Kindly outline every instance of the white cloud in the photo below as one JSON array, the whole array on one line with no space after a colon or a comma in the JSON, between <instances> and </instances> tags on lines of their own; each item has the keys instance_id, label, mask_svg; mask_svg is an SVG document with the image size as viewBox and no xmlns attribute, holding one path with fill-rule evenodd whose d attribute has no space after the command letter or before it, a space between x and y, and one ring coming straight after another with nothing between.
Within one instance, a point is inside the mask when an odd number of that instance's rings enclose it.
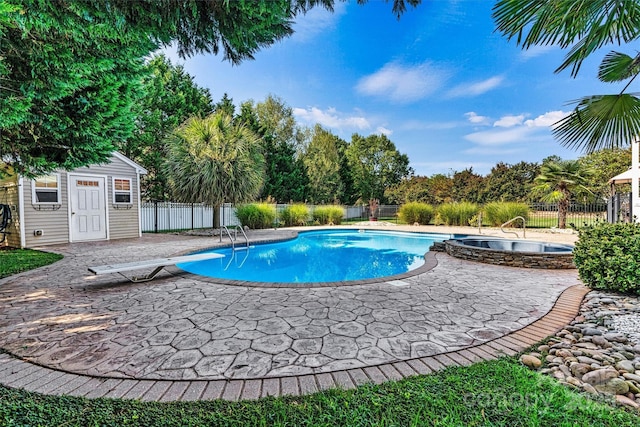
<instances>
[{"instance_id":1,"label":"white cloud","mask_svg":"<svg viewBox=\"0 0 640 427\"><path fill-rule=\"evenodd\" d=\"M393 133L393 131L383 126L379 126L376 130L376 133L384 135L389 136Z\"/></svg>"},{"instance_id":2,"label":"white cloud","mask_svg":"<svg viewBox=\"0 0 640 427\"><path fill-rule=\"evenodd\" d=\"M427 62L413 66L407 66L396 62L392 62L385 65L378 71L360 79L355 89L362 94L389 98L392 102L409 103L424 98L441 88L449 77L450 73Z\"/></svg>"},{"instance_id":3,"label":"white cloud","mask_svg":"<svg viewBox=\"0 0 640 427\"><path fill-rule=\"evenodd\" d=\"M476 144L483 146L499 146L519 142L528 137L532 132L532 128L521 126L513 127L513 128L494 130L495 129L471 133L465 136L465 139Z\"/></svg>"},{"instance_id":4,"label":"white cloud","mask_svg":"<svg viewBox=\"0 0 640 427\"><path fill-rule=\"evenodd\" d=\"M522 51L520 55L520 58L525 61L536 57L544 55L551 51L558 49L556 46L550 45L536 45Z\"/></svg>"},{"instance_id":5,"label":"white cloud","mask_svg":"<svg viewBox=\"0 0 640 427\"><path fill-rule=\"evenodd\" d=\"M505 153L511 143L514 146L513 151L517 147L527 143L543 141L548 141L551 137L550 132L552 124L556 122L569 113L561 111L551 111L538 116L535 119L525 120L527 114L515 115L506 115L495 122L493 128L468 134L463 138L477 145L464 152L471 154L494 154L498 150Z\"/></svg>"},{"instance_id":6,"label":"white cloud","mask_svg":"<svg viewBox=\"0 0 640 427\"><path fill-rule=\"evenodd\" d=\"M304 42L323 32L328 31L334 28L342 15L346 14L346 3L340 2L334 3L334 12L331 12L319 6L313 8L305 14L297 17L293 28L295 32L291 39L295 41Z\"/></svg>"},{"instance_id":7,"label":"white cloud","mask_svg":"<svg viewBox=\"0 0 640 427\"><path fill-rule=\"evenodd\" d=\"M505 127L503 128L511 127L523 124L525 116L522 114L517 116L513 115L507 115L502 117L493 124L494 127Z\"/></svg>"},{"instance_id":8,"label":"white cloud","mask_svg":"<svg viewBox=\"0 0 640 427\"><path fill-rule=\"evenodd\" d=\"M407 131L435 130L441 130L454 129L462 125L462 123L458 121L442 122L431 122L416 120L409 120L402 123L399 128L402 130Z\"/></svg>"},{"instance_id":9,"label":"white cloud","mask_svg":"<svg viewBox=\"0 0 640 427\"><path fill-rule=\"evenodd\" d=\"M495 76L482 81L462 84L455 87L448 92L447 96L451 98L464 97L471 97L480 95L490 91L501 85L504 80L504 76Z\"/></svg>"},{"instance_id":10,"label":"white cloud","mask_svg":"<svg viewBox=\"0 0 640 427\"><path fill-rule=\"evenodd\" d=\"M479 125L483 125L488 124L489 120L489 117L485 116L478 115L477 113L473 112L468 112L464 114L464 115L470 123L476 124Z\"/></svg>"},{"instance_id":11,"label":"white cloud","mask_svg":"<svg viewBox=\"0 0 640 427\"><path fill-rule=\"evenodd\" d=\"M553 127L554 124L565 117L571 113L569 112L568 112L558 110L552 111L539 116L534 119L525 121L524 124L530 127Z\"/></svg>"},{"instance_id":12,"label":"white cloud","mask_svg":"<svg viewBox=\"0 0 640 427\"><path fill-rule=\"evenodd\" d=\"M338 129L354 129L365 130L372 127L370 121L365 117L361 115L348 115L339 112L334 108L329 108L325 110L322 110L316 107L306 108L294 108L293 113L297 118L311 125L318 123L319 124L326 127Z\"/></svg>"}]
</instances>

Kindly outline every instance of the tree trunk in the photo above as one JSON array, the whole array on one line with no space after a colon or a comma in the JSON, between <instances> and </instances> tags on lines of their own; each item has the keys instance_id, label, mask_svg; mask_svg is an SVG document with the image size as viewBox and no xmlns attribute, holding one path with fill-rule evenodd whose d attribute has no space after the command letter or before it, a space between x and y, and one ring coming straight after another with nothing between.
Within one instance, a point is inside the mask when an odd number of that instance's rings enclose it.
<instances>
[{"instance_id":1,"label":"tree trunk","mask_svg":"<svg viewBox=\"0 0 640 427\"><path fill-rule=\"evenodd\" d=\"M213 209L213 226L214 230L216 229L220 229L221 225L221 218L220 211L221 205L215 205Z\"/></svg>"},{"instance_id":2,"label":"tree trunk","mask_svg":"<svg viewBox=\"0 0 640 427\"><path fill-rule=\"evenodd\" d=\"M565 194L562 200L559 201L558 206L558 207L559 229L565 229L566 227L566 221L569 205L569 200L570 202L569 196Z\"/></svg>"}]
</instances>

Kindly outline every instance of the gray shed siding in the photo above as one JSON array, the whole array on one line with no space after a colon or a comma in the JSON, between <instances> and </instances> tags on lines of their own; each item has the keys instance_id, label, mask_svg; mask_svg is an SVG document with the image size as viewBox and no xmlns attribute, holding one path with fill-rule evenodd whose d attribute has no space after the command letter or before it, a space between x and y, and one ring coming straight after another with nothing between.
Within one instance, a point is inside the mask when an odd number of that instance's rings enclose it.
<instances>
[{"instance_id":1,"label":"gray shed siding","mask_svg":"<svg viewBox=\"0 0 640 427\"><path fill-rule=\"evenodd\" d=\"M24 178L25 229L26 247L32 247L69 242L70 236L68 182L69 174L84 174L106 177L106 190L108 229L108 239L139 237L139 228L138 181L136 170L129 164L116 157L112 157L110 163L103 165L94 165L76 169L70 172L59 172L61 180L61 203L58 209L39 207L32 202L32 181ZM118 178L128 178L132 180L132 201L131 208L118 208L113 202L113 177ZM42 230L42 236L34 236L34 230Z\"/></svg>"},{"instance_id":2,"label":"gray shed siding","mask_svg":"<svg viewBox=\"0 0 640 427\"><path fill-rule=\"evenodd\" d=\"M14 174L0 179L0 203L10 205L11 207L12 221L7 229L8 233L4 242L0 243L0 246L20 247L20 240L19 227L20 221L18 209L19 203L19 198L18 179Z\"/></svg>"}]
</instances>

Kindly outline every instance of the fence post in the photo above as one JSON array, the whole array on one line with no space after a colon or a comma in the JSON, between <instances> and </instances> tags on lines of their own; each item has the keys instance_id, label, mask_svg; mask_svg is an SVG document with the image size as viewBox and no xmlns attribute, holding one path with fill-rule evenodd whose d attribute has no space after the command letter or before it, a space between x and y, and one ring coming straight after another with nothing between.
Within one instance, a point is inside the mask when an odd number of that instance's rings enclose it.
<instances>
[{"instance_id":1,"label":"fence post","mask_svg":"<svg viewBox=\"0 0 640 427\"><path fill-rule=\"evenodd\" d=\"M154 202L154 233L158 233L158 202L156 199Z\"/></svg>"}]
</instances>

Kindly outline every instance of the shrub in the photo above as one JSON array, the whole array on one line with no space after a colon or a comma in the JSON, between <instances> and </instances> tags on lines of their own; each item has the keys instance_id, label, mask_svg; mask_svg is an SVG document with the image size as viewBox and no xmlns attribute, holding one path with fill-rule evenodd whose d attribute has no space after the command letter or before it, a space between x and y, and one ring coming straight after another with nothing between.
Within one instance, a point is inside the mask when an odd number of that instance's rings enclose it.
<instances>
[{"instance_id":1,"label":"shrub","mask_svg":"<svg viewBox=\"0 0 640 427\"><path fill-rule=\"evenodd\" d=\"M527 221L529 212L529 208L527 204L514 202L492 202L485 205L483 210L484 216L484 220L492 226L500 226L506 222L518 216L523 216ZM520 227L522 227L522 221L516 221L510 225Z\"/></svg>"},{"instance_id":2,"label":"shrub","mask_svg":"<svg viewBox=\"0 0 640 427\"><path fill-rule=\"evenodd\" d=\"M284 208L280 213L280 218L283 224L287 226L292 226L305 225L309 217L309 210L307 206L303 204L294 204Z\"/></svg>"},{"instance_id":3,"label":"shrub","mask_svg":"<svg viewBox=\"0 0 640 427\"><path fill-rule=\"evenodd\" d=\"M327 224L331 223L338 226L341 222L344 215L344 209L340 206L331 205L333 206L319 206L314 209L313 214L313 218L314 222L318 222L320 224Z\"/></svg>"},{"instance_id":4,"label":"shrub","mask_svg":"<svg viewBox=\"0 0 640 427\"><path fill-rule=\"evenodd\" d=\"M469 224L469 220L478 213L478 207L475 203L465 202L457 202L455 203L445 203L437 207L437 213L441 221L446 225L458 226L463 225L465 226Z\"/></svg>"},{"instance_id":5,"label":"shrub","mask_svg":"<svg viewBox=\"0 0 640 427\"><path fill-rule=\"evenodd\" d=\"M235 211L236 216L243 226L246 226L252 229L259 229L272 227L276 217L276 210L274 206L263 203L252 203L238 206Z\"/></svg>"},{"instance_id":6,"label":"shrub","mask_svg":"<svg viewBox=\"0 0 640 427\"><path fill-rule=\"evenodd\" d=\"M408 224L412 224L417 223L422 225L426 225L430 223L434 216L435 211L432 205L419 202L410 202L401 206L398 213L400 220Z\"/></svg>"},{"instance_id":7,"label":"shrub","mask_svg":"<svg viewBox=\"0 0 640 427\"><path fill-rule=\"evenodd\" d=\"M593 289L606 290L637 294L640 295L640 224L634 223L619 223L615 224L599 223L595 225L589 225L579 229L579 239L574 249L574 262L577 266L580 278L587 286Z\"/></svg>"}]
</instances>

